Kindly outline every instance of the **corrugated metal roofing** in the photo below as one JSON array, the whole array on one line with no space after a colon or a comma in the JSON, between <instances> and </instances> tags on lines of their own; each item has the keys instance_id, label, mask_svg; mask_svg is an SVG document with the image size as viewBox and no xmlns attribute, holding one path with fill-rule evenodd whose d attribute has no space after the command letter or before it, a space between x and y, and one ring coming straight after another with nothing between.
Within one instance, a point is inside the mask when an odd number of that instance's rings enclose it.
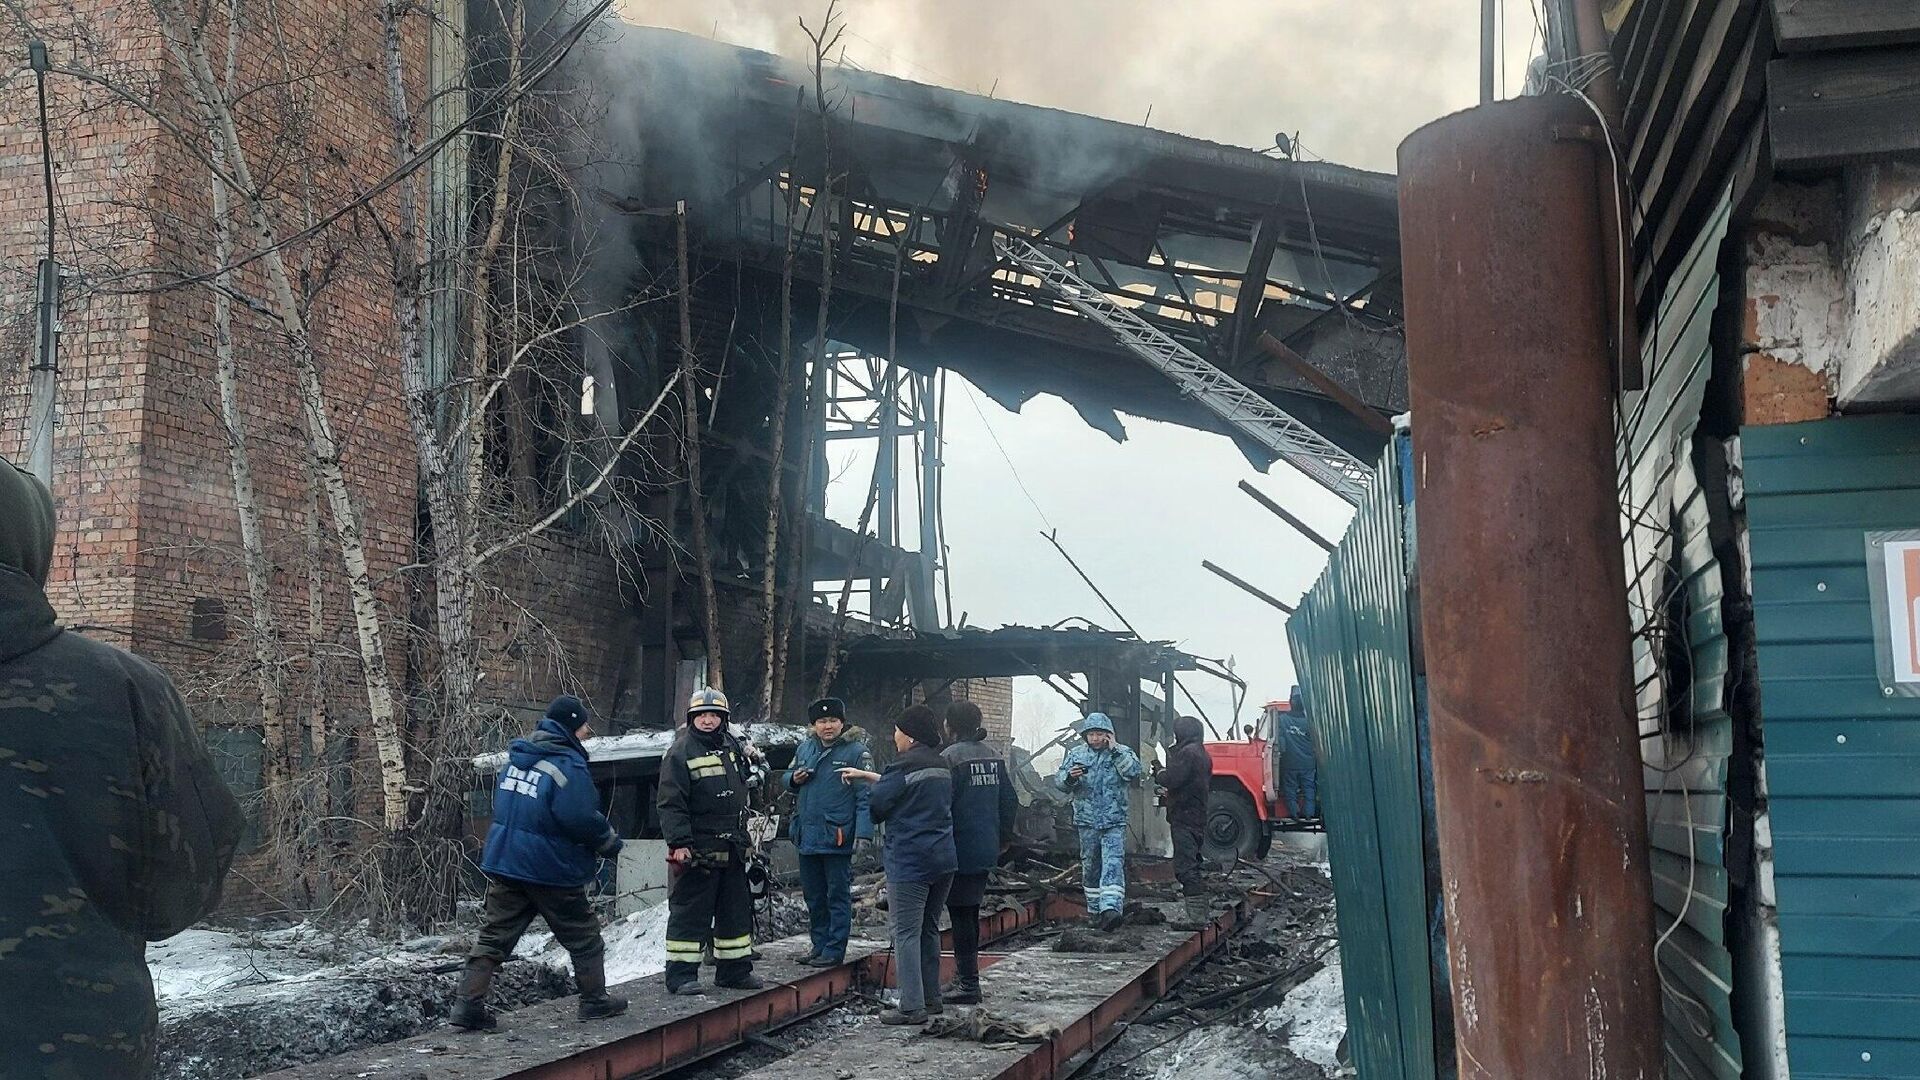
<instances>
[{"instance_id":1,"label":"corrugated metal roofing","mask_svg":"<svg viewBox=\"0 0 1920 1080\"><path fill-rule=\"evenodd\" d=\"M1417 735L1409 643L1406 552L1397 442L1390 446L1342 543L1288 625L1289 638L1308 706L1315 717L1320 791L1325 807L1351 1047L1360 1076L1370 1080L1431 1080L1435 1076L1432 993Z\"/></svg>"},{"instance_id":2,"label":"corrugated metal roofing","mask_svg":"<svg viewBox=\"0 0 1920 1080\"><path fill-rule=\"evenodd\" d=\"M1878 675L1868 585L1866 531L1920 527L1920 418L1884 415L1745 429L1742 437L1781 942L1789 1058L1794 1080L1920 1078L1920 698L1884 695Z\"/></svg>"}]
</instances>

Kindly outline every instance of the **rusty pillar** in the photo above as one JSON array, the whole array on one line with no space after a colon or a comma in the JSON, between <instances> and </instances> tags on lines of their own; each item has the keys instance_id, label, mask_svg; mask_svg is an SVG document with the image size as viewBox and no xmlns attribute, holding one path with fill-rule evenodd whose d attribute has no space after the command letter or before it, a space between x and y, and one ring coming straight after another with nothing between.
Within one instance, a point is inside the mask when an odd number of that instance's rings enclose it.
<instances>
[{"instance_id":1,"label":"rusty pillar","mask_svg":"<svg viewBox=\"0 0 1920 1080\"><path fill-rule=\"evenodd\" d=\"M1644 803L1636 732L1615 461L1601 238L1591 113L1576 99L1557 95L1513 100L1449 116L1416 132L1400 146L1400 199L1421 595L1441 861L1461 1080L1655 1080L1662 1076L1660 1011Z\"/></svg>"}]
</instances>

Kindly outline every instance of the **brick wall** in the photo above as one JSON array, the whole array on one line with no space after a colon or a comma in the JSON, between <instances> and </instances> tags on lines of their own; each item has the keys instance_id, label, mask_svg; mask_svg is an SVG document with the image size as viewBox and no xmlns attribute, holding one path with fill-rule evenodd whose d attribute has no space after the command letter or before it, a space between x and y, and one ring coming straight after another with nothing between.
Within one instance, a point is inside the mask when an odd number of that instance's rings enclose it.
<instances>
[{"instance_id":1,"label":"brick wall","mask_svg":"<svg viewBox=\"0 0 1920 1080\"><path fill-rule=\"evenodd\" d=\"M63 300L54 486L59 537L49 593L63 621L151 658L172 672L218 750L244 773L246 744L226 737L259 724L247 632L249 611L226 442L217 399L211 293L204 287L160 287L212 266L210 183L202 148L166 133L157 119L57 73L49 78L59 258L74 274ZM388 663L397 690L409 689L410 564L416 561L416 469L396 351L389 272L375 219L357 213L317 240L285 249L291 272L316 287L307 319L388 630ZM378 11L321 0L281 0L274 25L249 7L241 41L238 85L251 91L238 119L277 224L289 233L308 220L307 196L322 211L345 205L392 166ZM357 649L332 532L309 558L309 532L316 524L295 375L278 323L243 302L233 307L243 410L268 551L277 572L273 596L300 717L317 704L356 760L355 811L377 817ZM633 592L602 545L557 529L493 563L480 618L484 698L534 710L558 692L580 693L597 711L613 709L629 649ZM0 452L23 463L34 272L44 218L39 135L31 79L15 78L13 94L0 95L0 278L0 338L9 361L0 370ZM201 127L160 44L145 0L30 3L58 65L81 64L141 91L181 132ZM271 869L258 852L240 858L228 896L239 910L267 908ZM237 287L255 298L268 294L263 264L256 260L237 275ZM410 71L423 71L425 19L407 26ZM320 634L307 634L309 580L319 580ZM207 34L218 65L225 48L224 26Z\"/></svg>"},{"instance_id":2,"label":"brick wall","mask_svg":"<svg viewBox=\"0 0 1920 1080\"><path fill-rule=\"evenodd\" d=\"M951 689L952 698L970 700L981 708L985 727L990 741L999 746L1005 746L1012 740L1013 685L1010 676L958 680Z\"/></svg>"}]
</instances>

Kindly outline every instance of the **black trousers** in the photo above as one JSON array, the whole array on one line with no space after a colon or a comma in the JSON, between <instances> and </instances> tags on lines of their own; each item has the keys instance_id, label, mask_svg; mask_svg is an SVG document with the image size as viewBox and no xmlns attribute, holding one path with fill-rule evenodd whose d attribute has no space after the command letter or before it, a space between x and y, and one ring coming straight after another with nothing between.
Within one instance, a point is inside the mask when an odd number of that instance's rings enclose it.
<instances>
[{"instance_id":1,"label":"black trousers","mask_svg":"<svg viewBox=\"0 0 1920 1080\"><path fill-rule=\"evenodd\" d=\"M980 911L988 874L980 872L969 874L955 874L946 902L951 924L951 931L957 978L970 982L978 979L979 925Z\"/></svg>"},{"instance_id":2,"label":"black trousers","mask_svg":"<svg viewBox=\"0 0 1920 1080\"><path fill-rule=\"evenodd\" d=\"M506 878L490 877L485 900L485 922L469 955L504 963L536 916L543 918L556 938L575 960L604 953L605 942L584 886L565 888L538 885Z\"/></svg>"},{"instance_id":3,"label":"black trousers","mask_svg":"<svg viewBox=\"0 0 1920 1080\"><path fill-rule=\"evenodd\" d=\"M1201 869L1201 857L1204 835L1202 826L1176 823L1171 825L1174 875L1181 886L1184 896L1203 895L1205 890Z\"/></svg>"},{"instance_id":4,"label":"black trousers","mask_svg":"<svg viewBox=\"0 0 1920 1080\"><path fill-rule=\"evenodd\" d=\"M669 892L665 981L670 988L696 981L703 949L710 945L719 981L731 981L750 973L752 948L752 901L742 853L734 848L724 852L700 852L674 877Z\"/></svg>"}]
</instances>

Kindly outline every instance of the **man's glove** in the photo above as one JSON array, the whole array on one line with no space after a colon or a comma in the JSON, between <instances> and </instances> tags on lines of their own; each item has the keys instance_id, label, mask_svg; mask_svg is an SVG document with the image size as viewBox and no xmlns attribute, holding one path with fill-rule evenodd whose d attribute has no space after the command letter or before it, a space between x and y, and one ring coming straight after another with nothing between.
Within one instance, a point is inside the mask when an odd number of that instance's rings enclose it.
<instances>
[{"instance_id":1,"label":"man's glove","mask_svg":"<svg viewBox=\"0 0 1920 1080\"><path fill-rule=\"evenodd\" d=\"M810 768L803 767L793 770L791 777L791 781L794 786L802 786L809 782L814 776L814 771Z\"/></svg>"}]
</instances>

